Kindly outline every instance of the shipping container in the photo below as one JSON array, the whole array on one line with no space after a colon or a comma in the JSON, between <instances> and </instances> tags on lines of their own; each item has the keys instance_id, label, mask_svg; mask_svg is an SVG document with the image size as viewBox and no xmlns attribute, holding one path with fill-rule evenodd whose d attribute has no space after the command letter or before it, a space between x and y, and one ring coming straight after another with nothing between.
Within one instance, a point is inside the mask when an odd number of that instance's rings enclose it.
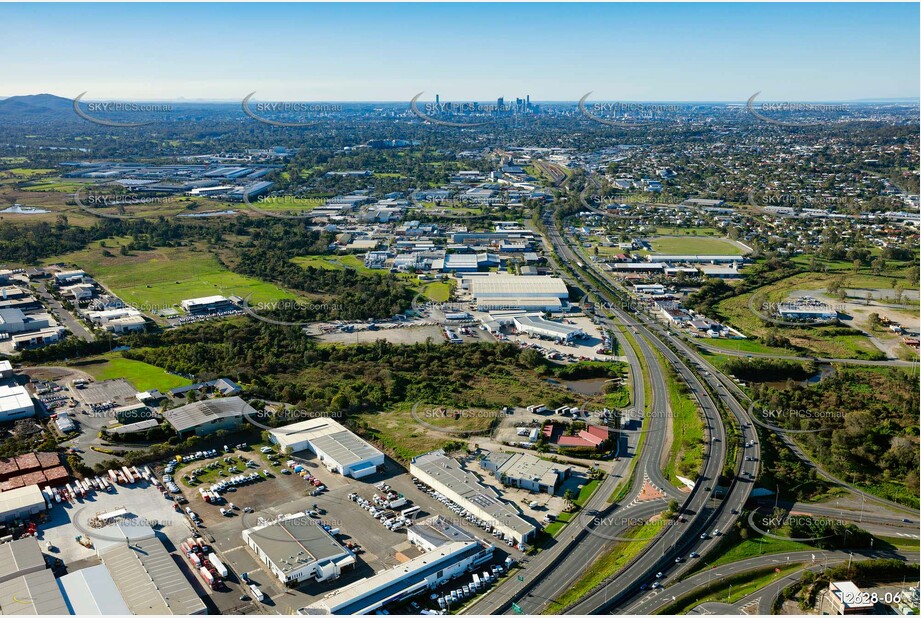
<instances>
[{"instance_id":1,"label":"shipping container","mask_svg":"<svg viewBox=\"0 0 921 618\"><path fill-rule=\"evenodd\" d=\"M215 569L222 577L227 577L229 573L227 568L217 557L214 553L209 553L207 558L210 563Z\"/></svg>"}]
</instances>

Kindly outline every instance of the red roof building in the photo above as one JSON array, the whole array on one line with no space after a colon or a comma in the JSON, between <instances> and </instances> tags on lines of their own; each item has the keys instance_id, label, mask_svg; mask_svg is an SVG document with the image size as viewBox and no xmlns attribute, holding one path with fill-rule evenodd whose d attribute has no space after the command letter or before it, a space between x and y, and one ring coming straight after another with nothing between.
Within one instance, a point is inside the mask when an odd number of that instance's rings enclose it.
<instances>
[{"instance_id":1,"label":"red roof building","mask_svg":"<svg viewBox=\"0 0 921 618\"><path fill-rule=\"evenodd\" d=\"M0 458L0 481L9 479L9 478L18 474L19 469L15 459L13 458Z\"/></svg>"},{"instance_id":2,"label":"red roof building","mask_svg":"<svg viewBox=\"0 0 921 618\"><path fill-rule=\"evenodd\" d=\"M20 472L29 472L42 469L37 456L35 453L27 453L17 457L16 460Z\"/></svg>"}]
</instances>

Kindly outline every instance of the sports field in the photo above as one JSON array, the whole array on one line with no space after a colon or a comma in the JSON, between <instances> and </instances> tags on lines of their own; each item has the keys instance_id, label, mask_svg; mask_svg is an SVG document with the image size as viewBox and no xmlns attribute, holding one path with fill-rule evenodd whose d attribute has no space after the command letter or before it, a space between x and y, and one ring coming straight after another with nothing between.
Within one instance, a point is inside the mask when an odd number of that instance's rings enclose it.
<instances>
[{"instance_id":1,"label":"sports field","mask_svg":"<svg viewBox=\"0 0 921 618\"><path fill-rule=\"evenodd\" d=\"M710 237L695 237L691 236L685 237L675 236L677 237L665 237L651 238L649 242L654 253L673 255L742 255L743 251L738 247L727 240Z\"/></svg>"}]
</instances>

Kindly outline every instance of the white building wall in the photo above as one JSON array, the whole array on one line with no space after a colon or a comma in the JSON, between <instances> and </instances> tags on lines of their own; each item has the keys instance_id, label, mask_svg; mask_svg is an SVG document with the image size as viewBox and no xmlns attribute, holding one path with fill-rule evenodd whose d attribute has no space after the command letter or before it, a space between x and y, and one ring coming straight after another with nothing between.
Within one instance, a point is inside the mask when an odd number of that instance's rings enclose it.
<instances>
[{"instance_id":1,"label":"white building wall","mask_svg":"<svg viewBox=\"0 0 921 618\"><path fill-rule=\"evenodd\" d=\"M519 543L526 542L523 535L499 520L475 504L469 501L446 486L423 470L411 464L411 474L412 474L456 503L478 518L487 522L494 528L499 530L501 533L514 539Z\"/></svg>"}]
</instances>

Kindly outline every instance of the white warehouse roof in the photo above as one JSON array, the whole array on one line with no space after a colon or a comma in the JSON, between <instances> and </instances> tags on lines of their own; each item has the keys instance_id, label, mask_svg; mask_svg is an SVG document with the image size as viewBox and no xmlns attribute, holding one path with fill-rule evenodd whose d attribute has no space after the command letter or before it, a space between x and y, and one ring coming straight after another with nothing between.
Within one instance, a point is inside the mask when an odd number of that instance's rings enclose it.
<instances>
[{"instance_id":1,"label":"white warehouse roof","mask_svg":"<svg viewBox=\"0 0 921 618\"><path fill-rule=\"evenodd\" d=\"M131 611L121 595L113 579L105 565L98 565L73 572L61 577L58 581L65 594L65 600L71 613L77 615L130 615Z\"/></svg>"},{"instance_id":2,"label":"white warehouse roof","mask_svg":"<svg viewBox=\"0 0 921 618\"><path fill-rule=\"evenodd\" d=\"M22 410L33 409L34 405L25 387L20 385L14 386L0 385L0 415L10 412L14 412Z\"/></svg>"},{"instance_id":3,"label":"white warehouse roof","mask_svg":"<svg viewBox=\"0 0 921 618\"><path fill-rule=\"evenodd\" d=\"M370 459L383 455L380 451L336 421L328 418L316 418L271 430L271 435L279 446L290 448L294 451L304 449L308 442L312 448L320 450L343 466Z\"/></svg>"},{"instance_id":4,"label":"white warehouse roof","mask_svg":"<svg viewBox=\"0 0 921 618\"><path fill-rule=\"evenodd\" d=\"M526 276L504 275L493 275L486 277L471 279L471 285L473 296L478 299L498 297L538 297L567 298L569 293L562 279L550 276Z\"/></svg>"}]
</instances>

